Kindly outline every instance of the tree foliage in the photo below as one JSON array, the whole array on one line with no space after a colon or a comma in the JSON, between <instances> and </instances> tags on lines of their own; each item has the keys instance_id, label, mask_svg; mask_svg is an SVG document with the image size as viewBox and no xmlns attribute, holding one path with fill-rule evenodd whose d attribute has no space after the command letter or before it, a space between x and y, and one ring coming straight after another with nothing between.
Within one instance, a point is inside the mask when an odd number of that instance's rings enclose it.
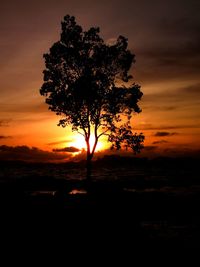
<instances>
[{"instance_id":1,"label":"tree foliage","mask_svg":"<svg viewBox=\"0 0 200 267\"><path fill-rule=\"evenodd\" d=\"M135 55L128 50L128 39L120 35L114 44L108 44L99 36L99 28L92 27L87 31L83 31L82 27L77 24L74 17L67 15L61 23L62 28L59 42L54 43L49 52L44 55L46 69L43 71L44 75L44 82L40 90L41 95L46 96L46 102L51 110L61 117L58 125L65 127L71 125L73 131L77 131L84 136L87 146L87 161L91 160L95 151L97 143L100 137L104 135L108 136L108 141L112 143L112 148L119 149L123 147L130 148L135 152L139 152L143 145L144 135L133 133L130 121L133 114L141 112L138 103L142 96L139 84L131 83L132 77L129 73L131 66L135 61ZM92 134L95 136L95 142L93 147L90 147L89 141Z\"/></svg>"}]
</instances>

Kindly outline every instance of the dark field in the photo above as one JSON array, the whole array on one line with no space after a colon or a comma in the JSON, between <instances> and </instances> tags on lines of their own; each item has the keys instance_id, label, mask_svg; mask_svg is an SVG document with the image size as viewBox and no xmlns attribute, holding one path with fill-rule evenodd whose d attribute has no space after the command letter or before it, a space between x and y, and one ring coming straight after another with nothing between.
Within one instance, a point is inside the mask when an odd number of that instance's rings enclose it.
<instances>
[{"instance_id":1,"label":"dark field","mask_svg":"<svg viewBox=\"0 0 200 267\"><path fill-rule=\"evenodd\" d=\"M200 196L199 161L195 159L184 158L180 159L160 158L153 160L116 157L112 156L94 162L92 183L87 186L84 180L84 162L76 163L54 164L14 162L1 162L1 175L0 198L1 221L3 232L8 236L14 237L15 243L25 235L25 242L36 240L40 245L45 239L54 244L59 237L65 242L69 243L73 241L81 247L86 239L92 246L103 241L103 247L120 247L127 246L130 250L135 247L143 249L179 249L199 248L200 228L200 214L199 210Z\"/></svg>"}]
</instances>

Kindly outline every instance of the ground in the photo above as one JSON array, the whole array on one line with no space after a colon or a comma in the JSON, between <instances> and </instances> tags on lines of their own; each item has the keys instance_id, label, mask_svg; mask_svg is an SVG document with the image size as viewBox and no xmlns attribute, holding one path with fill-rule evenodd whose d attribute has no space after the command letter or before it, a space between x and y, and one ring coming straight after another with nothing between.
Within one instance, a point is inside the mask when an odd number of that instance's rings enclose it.
<instances>
[{"instance_id":1,"label":"ground","mask_svg":"<svg viewBox=\"0 0 200 267\"><path fill-rule=\"evenodd\" d=\"M106 169L110 176L118 173L118 177L123 174L123 179L99 179L95 176L89 187L85 183L84 179L67 179L50 176L26 176L22 178L8 179L2 179L0 191L1 227L6 236L15 237L15 242L25 236L26 243L36 239L39 246L46 240L51 240L52 244L60 243L59 238L68 244L75 243L76 248L86 241L95 246L103 242L103 247L120 249L125 246L133 252L137 248L143 250L160 250L194 249L199 247L198 242L200 235L200 216L199 212L200 194L200 184L195 171L189 172L187 168L179 173L175 167L167 173L175 173L174 177L170 179L166 172L159 171L166 167L159 162L160 169L156 171L159 175L155 176L155 171L151 172L152 177L147 179L147 163L137 164L137 172L134 166L135 174L130 174L130 165L121 164L122 172L114 170L112 164L106 166L100 161L94 167L94 174ZM80 172L76 164L68 168L69 173L74 171ZM155 170L157 163L150 162L151 170ZM143 172L143 178L138 172L142 167ZM26 165L21 163L23 172ZM32 169L36 170L36 165L31 165Z\"/></svg>"}]
</instances>

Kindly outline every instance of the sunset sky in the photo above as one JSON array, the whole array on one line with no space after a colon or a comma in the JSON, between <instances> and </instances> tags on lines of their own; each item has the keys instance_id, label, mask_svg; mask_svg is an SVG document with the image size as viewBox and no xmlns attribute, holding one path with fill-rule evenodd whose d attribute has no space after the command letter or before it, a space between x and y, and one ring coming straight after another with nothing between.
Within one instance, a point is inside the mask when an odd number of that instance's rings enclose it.
<instances>
[{"instance_id":1,"label":"sunset sky","mask_svg":"<svg viewBox=\"0 0 200 267\"><path fill-rule=\"evenodd\" d=\"M76 0L2 0L0 8L0 124L0 158L5 150L16 151L16 146L28 146L24 153L43 154L52 157L52 149L74 146L80 147L80 140L77 146L77 140L70 128L57 127L59 118L52 112L48 110L48 106L44 103L45 99L38 93L43 81L43 75L44 63L43 54L47 52L54 42L59 40L61 21L66 14L74 15L78 24L86 30L93 26L99 26L103 37L105 41L110 41L122 35L129 39L129 48L136 56L136 63L131 71L135 82L141 85L141 89L144 95L140 105L142 112L133 119L135 131L144 133L146 138L145 143L146 147L141 155L191 155L198 154L200 150L200 50L200 1L196 0L128 0L121 1L115 0L88 1ZM39 148L33 151L32 147ZM7 144L7 148L1 146Z\"/></svg>"}]
</instances>

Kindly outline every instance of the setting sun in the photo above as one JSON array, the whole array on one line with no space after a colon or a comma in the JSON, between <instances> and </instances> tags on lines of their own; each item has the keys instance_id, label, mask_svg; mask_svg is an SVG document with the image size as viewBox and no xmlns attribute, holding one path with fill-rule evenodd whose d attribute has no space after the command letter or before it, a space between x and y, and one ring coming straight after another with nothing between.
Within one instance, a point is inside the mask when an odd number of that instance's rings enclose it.
<instances>
[{"instance_id":1,"label":"setting sun","mask_svg":"<svg viewBox=\"0 0 200 267\"><path fill-rule=\"evenodd\" d=\"M81 150L84 149L86 149L86 143L83 136L79 135L77 135L73 138L75 139L68 145L73 146ZM106 140L105 142L102 138L102 140L99 140L96 148L96 151L98 151L102 150L106 148ZM95 139L94 135L91 135L90 140L90 147L92 148L94 144L95 140Z\"/></svg>"}]
</instances>

